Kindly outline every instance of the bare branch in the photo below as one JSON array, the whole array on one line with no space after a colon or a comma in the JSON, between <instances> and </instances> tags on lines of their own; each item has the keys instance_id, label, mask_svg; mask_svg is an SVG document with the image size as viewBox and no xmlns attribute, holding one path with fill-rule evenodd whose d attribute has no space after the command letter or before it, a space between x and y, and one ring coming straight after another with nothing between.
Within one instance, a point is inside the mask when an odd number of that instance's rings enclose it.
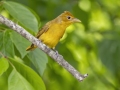
<instances>
[{"instance_id":1,"label":"bare branch","mask_svg":"<svg viewBox=\"0 0 120 90\"><path fill-rule=\"evenodd\" d=\"M82 81L85 77L89 76L87 74L83 75L81 74L72 66L65 60L64 60L63 56L59 54L52 50L44 44L39 40L33 36L29 33L23 28L10 20L9 20L3 16L1 14L0 16L0 22L6 25L7 26L20 34L31 42L37 46L39 47L37 48L39 48L47 54L60 65L63 67L73 75L77 80Z\"/></svg>"}]
</instances>

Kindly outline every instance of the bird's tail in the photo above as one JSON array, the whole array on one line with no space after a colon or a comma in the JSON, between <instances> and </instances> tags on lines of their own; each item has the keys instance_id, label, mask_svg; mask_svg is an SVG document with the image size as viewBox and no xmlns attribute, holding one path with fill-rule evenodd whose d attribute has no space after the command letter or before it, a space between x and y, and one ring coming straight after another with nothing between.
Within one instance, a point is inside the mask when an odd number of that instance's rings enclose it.
<instances>
[{"instance_id":1,"label":"bird's tail","mask_svg":"<svg viewBox=\"0 0 120 90\"><path fill-rule=\"evenodd\" d=\"M34 50L37 46L36 46L33 44L27 48L26 51Z\"/></svg>"}]
</instances>

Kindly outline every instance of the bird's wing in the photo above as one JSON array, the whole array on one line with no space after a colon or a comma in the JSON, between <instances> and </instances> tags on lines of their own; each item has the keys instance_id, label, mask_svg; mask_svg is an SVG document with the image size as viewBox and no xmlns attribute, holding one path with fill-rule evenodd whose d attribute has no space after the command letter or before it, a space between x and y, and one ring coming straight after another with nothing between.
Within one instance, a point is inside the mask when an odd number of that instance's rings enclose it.
<instances>
[{"instance_id":1,"label":"bird's wing","mask_svg":"<svg viewBox=\"0 0 120 90\"><path fill-rule=\"evenodd\" d=\"M39 38L43 33L48 32L46 31L50 28L51 24L51 21L47 23L46 22L45 26L42 27L39 31L36 36L36 38Z\"/></svg>"},{"instance_id":2,"label":"bird's wing","mask_svg":"<svg viewBox=\"0 0 120 90\"><path fill-rule=\"evenodd\" d=\"M39 31L36 36L36 38L39 38L43 33L47 32L51 25L51 21L47 23L46 22L45 26L42 27ZM34 44L30 44L32 45L26 49L27 51L30 50L34 49L36 46Z\"/></svg>"}]
</instances>

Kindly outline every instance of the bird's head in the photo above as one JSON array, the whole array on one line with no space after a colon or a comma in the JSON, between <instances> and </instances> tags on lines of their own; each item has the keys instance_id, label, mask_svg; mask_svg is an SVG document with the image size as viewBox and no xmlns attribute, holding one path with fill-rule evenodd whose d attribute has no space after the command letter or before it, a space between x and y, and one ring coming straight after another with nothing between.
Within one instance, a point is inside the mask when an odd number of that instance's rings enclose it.
<instances>
[{"instance_id":1,"label":"bird's head","mask_svg":"<svg viewBox=\"0 0 120 90\"><path fill-rule=\"evenodd\" d=\"M59 19L63 22L67 24L73 24L71 23L82 22L80 20L76 18L68 11L64 11L61 15L58 16L58 20Z\"/></svg>"}]
</instances>

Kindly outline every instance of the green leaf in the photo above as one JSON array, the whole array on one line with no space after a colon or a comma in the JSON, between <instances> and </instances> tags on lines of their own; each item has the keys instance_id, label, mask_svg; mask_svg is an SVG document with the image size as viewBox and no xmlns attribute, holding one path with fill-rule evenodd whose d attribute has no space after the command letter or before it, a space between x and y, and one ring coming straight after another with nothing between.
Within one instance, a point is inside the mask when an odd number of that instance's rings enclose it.
<instances>
[{"instance_id":1,"label":"green leaf","mask_svg":"<svg viewBox=\"0 0 120 90\"><path fill-rule=\"evenodd\" d=\"M30 42L17 33L13 31L10 33L10 34L13 42L15 46L21 55L22 59L28 52L26 50L26 49L30 44Z\"/></svg>"},{"instance_id":2,"label":"green leaf","mask_svg":"<svg viewBox=\"0 0 120 90\"><path fill-rule=\"evenodd\" d=\"M8 30L3 31L5 32L0 32L0 50L5 56L9 56L13 57L14 55L14 47L12 41L10 37L10 31Z\"/></svg>"},{"instance_id":3,"label":"green leaf","mask_svg":"<svg viewBox=\"0 0 120 90\"><path fill-rule=\"evenodd\" d=\"M18 72L30 83L35 90L46 90L45 87L45 86L42 80L38 74L29 67L15 60L16 59L9 58L12 63ZM16 90L18 90L17 88ZM21 90L23 90L22 88Z\"/></svg>"},{"instance_id":4,"label":"green leaf","mask_svg":"<svg viewBox=\"0 0 120 90\"><path fill-rule=\"evenodd\" d=\"M47 57L45 53L39 49L35 49L35 50L30 52L28 55L28 57L36 68L40 75L42 75L46 67L46 65L48 61Z\"/></svg>"},{"instance_id":5,"label":"green leaf","mask_svg":"<svg viewBox=\"0 0 120 90\"><path fill-rule=\"evenodd\" d=\"M8 79L8 90L35 90L29 82L18 72L14 69L13 69Z\"/></svg>"},{"instance_id":6,"label":"green leaf","mask_svg":"<svg viewBox=\"0 0 120 90\"><path fill-rule=\"evenodd\" d=\"M7 62L6 58L0 58L0 76L8 69L9 65L8 60Z\"/></svg>"},{"instance_id":7,"label":"green leaf","mask_svg":"<svg viewBox=\"0 0 120 90\"><path fill-rule=\"evenodd\" d=\"M18 20L19 23L24 27L28 29L33 32L37 32L38 30L38 22L35 16L29 9L22 5L21 4L10 1L7 1L3 3L4 8L7 10L8 10L9 13L17 20Z\"/></svg>"}]
</instances>

